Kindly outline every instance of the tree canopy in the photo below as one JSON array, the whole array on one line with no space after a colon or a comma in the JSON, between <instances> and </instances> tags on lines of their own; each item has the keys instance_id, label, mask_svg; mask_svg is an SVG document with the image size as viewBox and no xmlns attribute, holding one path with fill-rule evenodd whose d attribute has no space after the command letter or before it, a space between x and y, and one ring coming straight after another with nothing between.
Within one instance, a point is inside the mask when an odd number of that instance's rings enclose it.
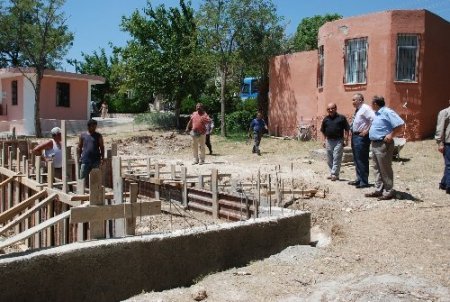
<instances>
[{"instance_id":1,"label":"tree canopy","mask_svg":"<svg viewBox=\"0 0 450 302\"><path fill-rule=\"evenodd\" d=\"M318 34L319 28L327 22L337 20L342 18L342 16L338 14L328 14L324 15L316 15L312 17L308 17L303 19L298 26L295 34L293 39L293 43L294 51L304 51L313 50L318 48Z\"/></svg>"}]
</instances>

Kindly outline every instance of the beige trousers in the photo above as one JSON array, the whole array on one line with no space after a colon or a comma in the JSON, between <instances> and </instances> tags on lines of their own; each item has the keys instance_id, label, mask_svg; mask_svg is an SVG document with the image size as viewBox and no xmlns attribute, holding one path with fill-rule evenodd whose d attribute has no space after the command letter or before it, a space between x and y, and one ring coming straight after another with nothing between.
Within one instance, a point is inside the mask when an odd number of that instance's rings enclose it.
<instances>
[{"instance_id":1,"label":"beige trousers","mask_svg":"<svg viewBox=\"0 0 450 302\"><path fill-rule=\"evenodd\" d=\"M204 133L203 135L197 136L193 136L193 141L192 145L193 157L195 162L199 162L199 160L202 162L206 161L205 160L205 148L206 136ZM200 159L198 153L200 147Z\"/></svg>"},{"instance_id":2,"label":"beige trousers","mask_svg":"<svg viewBox=\"0 0 450 302\"><path fill-rule=\"evenodd\" d=\"M393 188L394 180L392 165L393 154L394 150L394 142L388 143L376 141L372 141L372 146L373 160L375 172L375 190L381 193L386 196L393 196L394 192Z\"/></svg>"}]
</instances>

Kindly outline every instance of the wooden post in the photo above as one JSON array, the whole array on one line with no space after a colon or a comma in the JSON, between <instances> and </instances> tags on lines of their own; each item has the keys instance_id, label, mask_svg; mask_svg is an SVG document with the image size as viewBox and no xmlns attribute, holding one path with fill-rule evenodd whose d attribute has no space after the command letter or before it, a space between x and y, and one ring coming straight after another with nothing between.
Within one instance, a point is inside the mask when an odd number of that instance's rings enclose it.
<instances>
[{"instance_id":1,"label":"wooden post","mask_svg":"<svg viewBox=\"0 0 450 302\"><path fill-rule=\"evenodd\" d=\"M261 194L261 179L260 170L258 170L257 179L257 196L258 196L256 201L254 201L254 214L255 218L258 218L259 212L259 207Z\"/></svg>"},{"instance_id":2,"label":"wooden post","mask_svg":"<svg viewBox=\"0 0 450 302\"><path fill-rule=\"evenodd\" d=\"M132 214L132 218L127 218L126 221L126 235L135 235L136 223L136 216L131 207ZM138 184L136 183L130 183L130 203L132 204L137 202L138 190Z\"/></svg>"},{"instance_id":3,"label":"wooden post","mask_svg":"<svg viewBox=\"0 0 450 302\"><path fill-rule=\"evenodd\" d=\"M20 172L21 166L21 156L20 152L21 153L19 148L17 146L16 153L16 172Z\"/></svg>"},{"instance_id":4,"label":"wooden post","mask_svg":"<svg viewBox=\"0 0 450 302\"><path fill-rule=\"evenodd\" d=\"M204 177L203 175L199 175L198 178L198 186L200 189L204 189Z\"/></svg>"},{"instance_id":5,"label":"wooden post","mask_svg":"<svg viewBox=\"0 0 450 302\"><path fill-rule=\"evenodd\" d=\"M174 179L172 180L176 179L176 167L175 165L171 165L171 179Z\"/></svg>"},{"instance_id":6,"label":"wooden post","mask_svg":"<svg viewBox=\"0 0 450 302\"><path fill-rule=\"evenodd\" d=\"M151 176L151 172L150 174L151 170L151 159L149 156L147 159L147 164L146 162L147 166L146 169L149 179Z\"/></svg>"},{"instance_id":7,"label":"wooden post","mask_svg":"<svg viewBox=\"0 0 450 302\"><path fill-rule=\"evenodd\" d=\"M212 169L211 177L211 181L212 201L212 208L213 218L218 219L219 217L219 212L218 193L218 170L216 169Z\"/></svg>"},{"instance_id":8,"label":"wooden post","mask_svg":"<svg viewBox=\"0 0 450 302\"><path fill-rule=\"evenodd\" d=\"M155 184L155 199L160 199L160 186L159 182L160 176L160 170L159 163L155 163L155 179L157 180L157 184Z\"/></svg>"},{"instance_id":9,"label":"wooden post","mask_svg":"<svg viewBox=\"0 0 450 302\"><path fill-rule=\"evenodd\" d=\"M49 161L48 164L47 178L48 188L53 188L54 178L54 165L53 161ZM54 226L52 226L46 229L46 236L47 246L49 247L54 246L55 242L54 233ZM47 204L47 220L51 219L54 215L54 199ZM37 203L39 202L38 200ZM38 213L40 212L39 210Z\"/></svg>"},{"instance_id":10,"label":"wooden post","mask_svg":"<svg viewBox=\"0 0 450 302\"><path fill-rule=\"evenodd\" d=\"M5 143L3 141L2 145L1 154L1 166L4 167L5 167L6 153L5 147Z\"/></svg>"},{"instance_id":11,"label":"wooden post","mask_svg":"<svg viewBox=\"0 0 450 302\"><path fill-rule=\"evenodd\" d=\"M112 159L113 186L114 200L113 204L123 204L123 182L121 170L121 158L117 156L114 156ZM115 219L113 227L113 233L114 237L123 237L125 234L125 228L124 219Z\"/></svg>"},{"instance_id":12,"label":"wooden post","mask_svg":"<svg viewBox=\"0 0 450 302\"><path fill-rule=\"evenodd\" d=\"M35 173L36 181L39 183L41 183L41 157L39 156L35 156Z\"/></svg>"},{"instance_id":13,"label":"wooden post","mask_svg":"<svg viewBox=\"0 0 450 302\"><path fill-rule=\"evenodd\" d=\"M181 173L182 189L182 202L183 206L187 207L188 203L187 192L187 184L186 180L187 172L187 168L183 166L182 168L181 166Z\"/></svg>"},{"instance_id":14,"label":"wooden post","mask_svg":"<svg viewBox=\"0 0 450 302\"><path fill-rule=\"evenodd\" d=\"M61 120L61 140L62 160L62 184L63 182L62 191L65 193L69 192L68 191L68 183L67 185L68 177L68 160L67 143L66 122L65 120Z\"/></svg>"},{"instance_id":15,"label":"wooden post","mask_svg":"<svg viewBox=\"0 0 450 302\"><path fill-rule=\"evenodd\" d=\"M29 178L29 161L25 155L23 157L23 170L26 178Z\"/></svg>"},{"instance_id":16,"label":"wooden post","mask_svg":"<svg viewBox=\"0 0 450 302\"><path fill-rule=\"evenodd\" d=\"M98 168L91 170L89 177L90 199L90 204L99 206L104 205L104 189L101 183L101 172ZM98 239L105 238L104 225L106 224L103 222L97 222L93 221L95 222L90 222L90 235L91 239Z\"/></svg>"}]
</instances>

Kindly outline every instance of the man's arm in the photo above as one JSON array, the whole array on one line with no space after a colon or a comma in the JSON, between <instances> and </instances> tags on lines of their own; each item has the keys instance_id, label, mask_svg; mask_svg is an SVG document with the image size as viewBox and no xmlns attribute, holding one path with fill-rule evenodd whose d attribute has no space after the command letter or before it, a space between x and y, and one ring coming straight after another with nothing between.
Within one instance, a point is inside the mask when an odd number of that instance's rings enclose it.
<instances>
[{"instance_id":1,"label":"man's arm","mask_svg":"<svg viewBox=\"0 0 450 302\"><path fill-rule=\"evenodd\" d=\"M393 141L393 138L400 134L403 128L404 124L398 126L394 128L393 128L392 132L386 135L384 139L385 142L389 143Z\"/></svg>"},{"instance_id":2,"label":"man's arm","mask_svg":"<svg viewBox=\"0 0 450 302\"><path fill-rule=\"evenodd\" d=\"M189 131L192 126L192 117L191 117L186 127L185 131L188 132L189 132Z\"/></svg>"},{"instance_id":3,"label":"man's arm","mask_svg":"<svg viewBox=\"0 0 450 302\"><path fill-rule=\"evenodd\" d=\"M53 144L54 143L50 140L46 142L44 142L40 144L34 148L33 148L32 152L33 154L38 156L42 154L42 150L46 150L52 148Z\"/></svg>"},{"instance_id":4,"label":"man's arm","mask_svg":"<svg viewBox=\"0 0 450 302\"><path fill-rule=\"evenodd\" d=\"M77 148L78 159L80 160L81 158L83 144L83 140L81 135L80 135Z\"/></svg>"}]
</instances>

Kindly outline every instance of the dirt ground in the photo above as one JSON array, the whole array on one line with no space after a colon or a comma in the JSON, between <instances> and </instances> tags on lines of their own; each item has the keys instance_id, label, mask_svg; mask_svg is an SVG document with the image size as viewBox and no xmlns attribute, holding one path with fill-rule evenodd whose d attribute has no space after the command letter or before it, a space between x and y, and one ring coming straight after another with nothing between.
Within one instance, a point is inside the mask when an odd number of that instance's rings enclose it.
<instances>
[{"instance_id":1,"label":"dirt ground","mask_svg":"<svg viewBox=\"0 0 450 302\"><path fill-rule=\"evenodd\" d=\"M250 263L246 266L210 274L188 288L177 288L160 292L144 293L128 301L194 301L192 295L201 290L206 291L207 297L204 301L444 301L450 301L450 196L437 189L443 169L443 160L438 152L434 141L408 142L400 154L401 160L393 163L397 200L379 201L363 196L374 188L360 189L347 185L347 181L354 179L354 166L343 167L340 181L332 182L326 179L327 169L325 161L310 157L310 151L320 148L321 143L264 138L261 145L262 156L251 154L251 144L237 141L227 141L217 136L212 137L214 155L207 155L205 166L191 165L190 137L173 132L135 131L104 132L107 146L114 141L119 143L119 154L131 156L150 156L156 161L188 166L188 172L205 172L217 167L220 173L230 173L239 180L248 180L257 175L258 169L263 174L275 174L276 169L287 184L294 179L294 187L317 188L328 192L326 198L300 199L290 208L309 210L312 214L312 240L317 243L316 247L308 246L293 246L264 260ZM373 169L370 178L373 184Z\"/></svg>"}]
</instances>

